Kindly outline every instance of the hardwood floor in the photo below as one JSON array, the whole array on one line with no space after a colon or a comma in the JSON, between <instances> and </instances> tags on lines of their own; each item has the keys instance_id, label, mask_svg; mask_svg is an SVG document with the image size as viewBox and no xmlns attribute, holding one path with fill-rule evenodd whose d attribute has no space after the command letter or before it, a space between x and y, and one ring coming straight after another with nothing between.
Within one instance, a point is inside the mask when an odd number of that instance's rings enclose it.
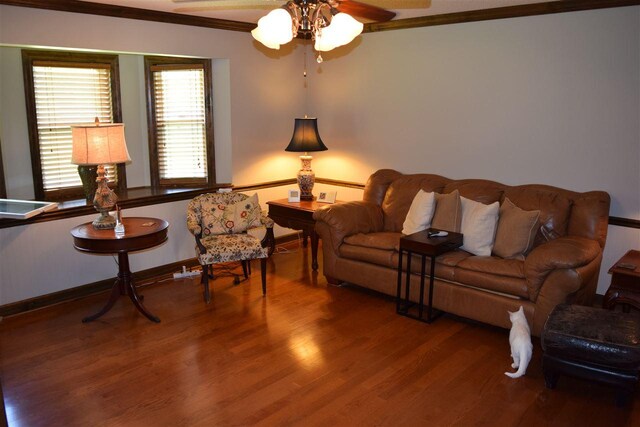
<instances>
[{"instance_id":1,"label":"hardwood floor","mask_svg":"<svg viewBox=\"0 0 640 427\"><path fill-rule=\"evenodd\" d=\"M113 309L102 318L86 325L79 320L100 308L107 298L107 293L4 319L0 326L0 377L10 426L152 426L302 425L306 426L385 425L591 426L640 426L640 392L627 408L616 408L612 389L562 376L556 390L545 389L541 371L541 349L535 340L534 357L524 378L513 380L502 374L510 365L508 331L444 316L429 326L395 314L393 301L352 288L328 286L321 273L311 272L309 254L303 249L295 253L275 254L269 264L268 295L262 298L258 263L250 280L234 286L230 277L213 281L213 302L206 306L198 281L166 281L141 289L147 307L163 321L156 325L139 314L127 298L121 298Z\"/></svg>"}]
</instances>

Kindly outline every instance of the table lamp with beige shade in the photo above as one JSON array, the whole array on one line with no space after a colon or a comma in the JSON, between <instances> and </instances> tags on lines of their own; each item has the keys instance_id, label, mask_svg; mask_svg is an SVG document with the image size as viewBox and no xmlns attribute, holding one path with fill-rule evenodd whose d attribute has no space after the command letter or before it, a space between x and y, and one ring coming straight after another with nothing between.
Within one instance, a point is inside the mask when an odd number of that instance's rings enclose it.
<instances>
[{"instance_id":1,"label":"table lamp with beige shade","mask_svg":"<svg viewBox=\"0 0 640 427\"><path fill-rule=\"evenodd\" d=\"M118 123L100 123L97 117L94 124L72 125L72 163L81 166L97 166L97 187L93 201L94 208L100 212L100 216L92 223L95 229L113 229L116 224L116 219L108 213L115 207L117 200L116 194L109 188L104 165L123 163L131 161L126 144L124 132L124 124Z\"/></svg>"}]
</instances>

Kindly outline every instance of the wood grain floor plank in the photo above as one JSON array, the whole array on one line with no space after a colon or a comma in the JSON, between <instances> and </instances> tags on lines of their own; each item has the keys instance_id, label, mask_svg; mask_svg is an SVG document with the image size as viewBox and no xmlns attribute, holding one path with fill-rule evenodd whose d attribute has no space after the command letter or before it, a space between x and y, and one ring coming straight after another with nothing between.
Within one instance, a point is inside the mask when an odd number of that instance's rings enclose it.
<instances>
[{"instance_id":1,"label":"wood grain floor plank","mask_svg":"<svg viewBox=\"0 0 640 427\"><path fill-rule=\"evenodd\" d=\"M395 303L389 299L353 288L328 286L321 273L311 271L309 254L302 248L290 253L274 255L269 262L268 296L261 296L259 267L255 264L253 277L235 286L231 277L221 277L212 282L213 302L206 306L198 280L162 281L142 288L146 306L163 321L156 325L139 315L128 300L122 299L100 320L84 325L80 320L103 305L106 293L7 318L0 325L0 372L10 426L327 426L469 425L508 426L640 425L640 398L637 394L625 409L614 406L614 391L604 386L561 376L556 390L545 389L541 369L541 349L536 339L533 358L525 377L511 380L502 373L510 369L508 331L445 315L430 326L395 314Z\"/></svg>"}]
</instances>

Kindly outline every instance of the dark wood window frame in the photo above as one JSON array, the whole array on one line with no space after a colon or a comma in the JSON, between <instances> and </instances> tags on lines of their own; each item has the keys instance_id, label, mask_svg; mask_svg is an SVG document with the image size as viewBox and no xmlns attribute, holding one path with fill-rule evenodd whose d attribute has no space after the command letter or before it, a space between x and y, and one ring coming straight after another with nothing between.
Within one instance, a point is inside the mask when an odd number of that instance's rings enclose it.
<instances>
[{"instance_id":1,"label":"dark wood window frame","mask_svg":"<svg viewBox=\"0 0 640 427\"><path fill-rule=\"evenodd\" d=\"M211 186L216 184L213 121L213 97L211 59L145 56L145 82L147 101L147 113L151 183L152 188L169 187L190 187ZM206 121L205 128L207 168L207 180L197 179L179 179L161 180L158 162L157 131L157 124L155 112L155 92L153 86L152 68L160 66L175 66L196 65L204 70L205 109Z\"/></svg>"},{"instance_id":2,"label":"dark wood window frame","mask_svg":"<svg viewBox=\"0 0 640 427\"><path fill-rule=\"evenodd\" d=\"M0 198L7 198L6 186L5 181L3 165L2 151L2 147L1 140L0 141Z\"/></svg>"},{"instance_id":3,"label":"dark wood window frame","mask_svg":"<svg viewBox=\"0 0 640 427\"><path fill-rule=\"evenodd\" d=\"M117 55L87 53L81 52L26 50L22 50L22 61L28 124L34 191L36 199L57 201L75 198L83 195L81 186L66 189L45 191L43 184L35 101L33 71L34 61L45 61L64 64L81 63L104 64L110 68L110 74L112 98L112 106L113 122L122 124L122 116L119 74L119 64ZM117 192L123 192L127 189L125 164L117 164Z\"/></svg>"}]
</instances>

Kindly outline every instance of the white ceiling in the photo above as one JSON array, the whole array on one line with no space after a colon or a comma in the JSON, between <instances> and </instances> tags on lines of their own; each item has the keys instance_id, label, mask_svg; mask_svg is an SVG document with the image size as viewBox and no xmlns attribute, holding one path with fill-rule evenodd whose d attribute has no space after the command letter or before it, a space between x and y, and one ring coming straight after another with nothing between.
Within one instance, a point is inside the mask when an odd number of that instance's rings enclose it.
<instances>
[{"instance_id":1,"label":"white ceiling","mask_svg":"<svg viewBox=\"0 0 640 427\"><path fill-rule=\"evenodd\" d=\"M101 0L92 2L160 11L186 14L197 16L255 23L271 9L278 7L286 2L277 0ZM364 0L360 2L371 4L391 10L397 13L394 20L415 17L451 13L500 7L544 2L550 0ZM214 10L209 9L211 6Z\"/></svg>"}]
</instances>

